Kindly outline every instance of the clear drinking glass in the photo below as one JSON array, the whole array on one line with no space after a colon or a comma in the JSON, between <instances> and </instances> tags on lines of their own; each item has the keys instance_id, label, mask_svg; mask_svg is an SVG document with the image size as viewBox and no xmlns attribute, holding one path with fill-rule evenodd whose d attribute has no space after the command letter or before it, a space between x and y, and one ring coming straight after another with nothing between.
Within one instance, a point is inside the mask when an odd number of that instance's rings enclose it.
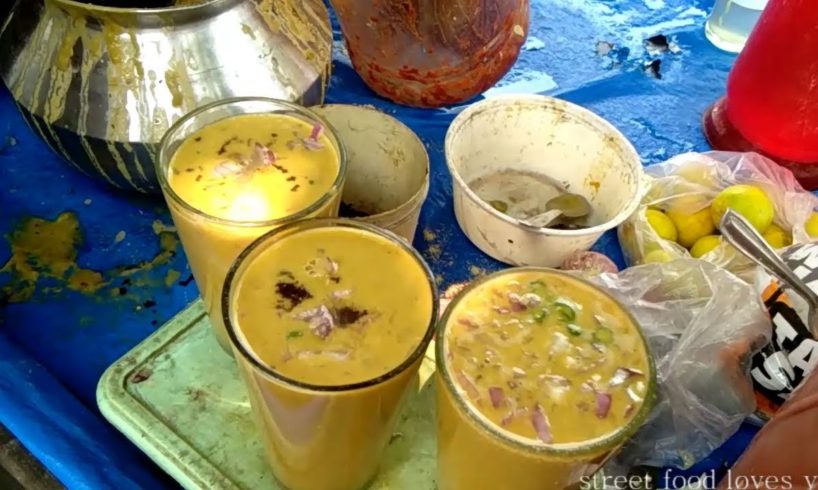
<instances>
[{"instance_id":1,"label":"clear drinking glass","mask_svg":"<svg viewBox=\"0 0 818 490\"><path fill-rule=\"evenodd\" d=\"M645 421L652 408L655 394L655 368L643 337L642 344L648 356L647 363L649 371L645 373L647 389L643 404L628 422L610 434L585 442L548 444L522 438L503 429L480 413L455 386L457 376L448 363L451 342L448 333L456 322L459 304L468 304L468 298L486 288L491 288L506 277L526 273L536 273L541 281L548 284L550 278L571 281L595 296L611 302L628 317L635 329L636 321L620 304L601 289L581 279L552 269L526 267L507 269L475 281L460 293L447 308L439 324L436 340L436 373L438 445L438 490L466 490L475 488L529 490L579 488L612 456ZM577 408L566 406L564 410L573 410Z\"/></svg>"},{"instance_id":2,"label":"clear drinking glass","mask_svg":"<svg viewBox=\"0 0 818 490\"><path fill-rule=\"evenodd\" d=\"M705 32L708 39L716 46L723 50L736 53L741 52L748 38L766 5L769 0L716 0L714 7L706 23Z\"/></svg>"},{"instance_id":3,"label":"clear drinking glass","mask_svg":"<svg viewBox=\"0 0 818 490\"><path fill-rule=\"evenodd\" d=\"M242 250L254 240L272 229L304 218L337 216L346 173L346 156L343 148L330 125L322 118L305 108L285 101L265 98L235 98L220 101L204 106L183 117L172 126L161 141L157 162L157 173L161 188L213 327L215 335L225 352L231 353L230 343L222 320L221 305L221 294L225 277L231 265ZM180 197L170 182L169 174L174 156L179 147L195 133L212 124L234 116L255 115L279 115L322 127L338 158L337 173L332 184L323 195L306 207L290 215L274 219L257 220L248 215L248 219L244 219L239 215L229 219L214 216L203 211ZM259 189L248 190L248 194L241 195L241 199L247 199Z\"/></svg>"},{"instance_id":4,"label":"clear drinking glass","mask_svg":"<svg viewBox=\"0 0 818 490\"><path fill-rule=\"evenodd\" d=\"M312 219L293 223L270 232L250 245L238 258L226 278L222 311L241 374L247 387L253 411L274 475L287 488L293 490L352 490L363 488L375 476L385 448L393 433L399 411L408 392L418 384L418 371L433 335L437 314L437 294L433 274L420 256L409 244L392 233L369 224L347 219ZM411 272L406 271L406 277L389 277L390 281L412 283L423 288L416 293L429 308L430 316L421 337L409 340L387 372L370 379L343 385L295 379L282 373L286 359L278 361L282 367L278 369L264 360L259 348L271 353L270 336L286 335L288 343L291 333L276 315L267 315L268 306L259 304L260 314L250 311L254 306L241 300L244 291L268 291L269 279L275 273L269 265L280 258L269 251L285 249L287 241L310 232L345 233L355 230L392 248L391 256L402 255L401 264L411 264ZM372 289L372 284L364 285L362 277L376 276L381 271L369 269L368 264L360 262L356 280L346 276L339 284L354 298L358 292ZM253 330L254 317L265 333L255 346L244 332ZM314 376L344 368L351 369L348 364L324 366L314 371ZM377 331L395 338L405 335L392 329L388 321ZM299 359L303 352L287 343L287 359ZM351 267L352 259L339 260L340 275ZM356 244L356 250L372 255L365 240ZM332 240L325 236L315 243L330 250ZM313 287L308 298L324 297ZM377 288L378 295L389 294L388 288ZM289 260L287 266L297 270L297 261ZM328 281L324 287L333 288L339 283ZM363 357L352 354L352 363ZM304 246L299 242L293 249Z\"/></svg>"}]
</instances>

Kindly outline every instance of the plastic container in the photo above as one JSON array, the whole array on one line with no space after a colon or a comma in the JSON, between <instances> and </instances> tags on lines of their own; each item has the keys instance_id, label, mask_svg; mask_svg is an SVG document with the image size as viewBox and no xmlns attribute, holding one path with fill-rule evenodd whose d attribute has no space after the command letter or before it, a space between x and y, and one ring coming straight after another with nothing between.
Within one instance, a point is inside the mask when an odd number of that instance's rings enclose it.
<instances>
[{"instance_id":1,"label":"plastic container","mask_svg":"<svg viewBox=\"0 0 818 490\"><path fill-rule=\"evenodd\" d=\"M514 64L527 35L529 20L529 0L510 0L502 2L491 0L433 0L423 3L406 0L331 0L340 23L353 66L368 86L378 94L398 103L422 107L436 107L463 102L480 94L501 79Z\"/></svg>"},{"instance_id":2,"label":"plastic container","mask_svg":"<svg viewBox=\"0 0 818 490\"><path fill-rule=\"evenodd\" d=\"M346 172L346 159L344 151L337 138L325 121L307 109L288 102L258 98L229 99L204 106L180 119L166 134L162 141L157 160L157 172L160 184L200 293L210 314L215 334L226 353L232 352L222 320L221 307L221 295L225 277L232 263L243 249L253 241L271 229L308 217L326 217L337 216ZM209 125L232 116L247 114L265 114L279 113L297 118L309 123L325 126L326 134L340 160L338 173L333 184L324 195L307 207L284 218L258 221L251 218L243 219L224 219L203 212L182 199L170 185L168 175L174 154L188 137Z\"/></svg>"},{"instance_id":3,"label":"plastic container","mask_svg":"<svg viewBox=\"0 0 818 490\"><path fill-rule=\"evenodd\" d=\"M769 157L792 172L805 188L812 190L818 188L818 105L810 102L818 99L818 58L814 54L818 48L818 4L812 0L770 0L728 77L726 97L715 104L704 115L704 131L713 149L729 151L756 151Z\"/></svg>"},{"instance_id":4,"label":"plastic container","mask_svg":"<svg viewBox=\"0 0 818 490\"><path fill-rule=\"evenodd\" d=\"M345 209L354 210L356 219L387 229L412 242L418 225L421 209L429 190L429 157L424 145L413 131L396 119L372 107L338 104L311 108L315 112L324 117L332 126L346 150L348 167L342 200L341 216L345 216Z\"/></svg>"},{"instance_id":5,"label":"plastic container","mask_svg":"<svg viewBox=\"0 0 818 490\"><path fill-rule=\"evenodd\" d=\"M705 26L705 32L708 39L716 46L726 51L737 53L741 51L745 45L746 41L756 24L768 0L716 0L715 4Z\"/></svg>"},{"instance_id":6,"label":"plastic container","mask_svg":"<svg viewBox=\"0 0 818 490\"><path fill-rule=\"evenodd\" d=\"M640 159L630 142L608 122L584 108L555 98L533 95L511 95L484 100L463 111L453 122L446 137L445 152L448 166L453 178L454 207L458 223L470 240L484 252L496 259L509 264L557 267L571 254L589 249L603 233L616 227L635 211L640 201L643 173ZM533 227L496 209L469 187L479 180L508 172L518 175L531 175L557 184L566 191L583 195L590 202L593 209L590 227L578 230L564 230Z\"/></svg>"}]
</instances>

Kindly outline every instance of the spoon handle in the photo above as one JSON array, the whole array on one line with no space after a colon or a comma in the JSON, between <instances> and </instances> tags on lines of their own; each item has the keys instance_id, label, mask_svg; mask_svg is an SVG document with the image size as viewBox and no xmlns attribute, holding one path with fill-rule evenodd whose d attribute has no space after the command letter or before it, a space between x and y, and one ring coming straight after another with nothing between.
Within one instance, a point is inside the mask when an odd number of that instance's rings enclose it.
<instances>
[{"instance_id":1,"label":"spoon handle","mask_svg":"<svg viewBox=\"0 0 818 490\"><path fill-rule=\"evenodd\" d=\"M818 306L818 297L784 262L779 256L745 218L729 209L721 220L720 229L722 234L728 242L751 260L764 268L769 272L783 281L812 305Z\"/></svg>"}]
</instances>

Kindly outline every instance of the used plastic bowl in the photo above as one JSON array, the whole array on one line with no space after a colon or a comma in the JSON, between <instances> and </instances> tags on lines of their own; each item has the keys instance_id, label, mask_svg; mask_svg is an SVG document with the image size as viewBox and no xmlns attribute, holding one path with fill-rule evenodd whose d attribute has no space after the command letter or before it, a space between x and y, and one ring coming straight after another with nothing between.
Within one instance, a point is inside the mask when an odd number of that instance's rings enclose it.
<instances>
[{"instance_id":1,"label":"used plastic bowl","mask_svg":"<svg viewBox=\"0 0 818 490\"><path fill-rule=\"evenodd\" d=\"M430 165L427 151L423 143L413 131L398 120L372 107L342 104L330 104L311 108L311 110L326 119L333 128L346 150L348 164L345 185L342 200L343 204L364 215L355 219L381 227L401 236L411 243L416 233L422 206L428 194Z\"/></svg>"},{"instance_id":2,"label":"used plastic bowl","mask_svg":"<svg viewBox=\"0 0 818 490\"><path fill-rule=\"evenodd\" d=\"M447 164L452 176L455 214L459 225L471 241L481 250L495 259L510 265L557 267L572 253L590 249L603 233L617 227L636 210L640 200L643 176L641 161L632 144L612 125L587 109L555 98L535 95L512 95L488 99L475 104L465 110L454 120L447 133L445 144ZM544 177L563 187L565 191L582 195L591 203L593 211L587 229L566 230L535 227L501 212L478 196L469 185L482 178L505 170Z\"/></svg>"}]
</instances>

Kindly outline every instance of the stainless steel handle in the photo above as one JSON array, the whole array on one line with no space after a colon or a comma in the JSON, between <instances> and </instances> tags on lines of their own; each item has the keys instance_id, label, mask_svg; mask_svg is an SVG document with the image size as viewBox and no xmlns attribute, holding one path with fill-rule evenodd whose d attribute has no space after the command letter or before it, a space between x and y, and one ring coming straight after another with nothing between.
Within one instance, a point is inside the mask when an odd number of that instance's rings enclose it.
<instances>
[{"instance_id":1,"label":"stainless steel handle","mask_svg":"<svg viewBox=\"0 0 818 490\"><path fill-rule=\"evenodd\" d=\"M761 266L787 284L814 307L818 306L818 297L785 263L745 218L729 209L720 222L720 229L722 234L728 242L751 260Z\"/></svg>"}]
</instances>

